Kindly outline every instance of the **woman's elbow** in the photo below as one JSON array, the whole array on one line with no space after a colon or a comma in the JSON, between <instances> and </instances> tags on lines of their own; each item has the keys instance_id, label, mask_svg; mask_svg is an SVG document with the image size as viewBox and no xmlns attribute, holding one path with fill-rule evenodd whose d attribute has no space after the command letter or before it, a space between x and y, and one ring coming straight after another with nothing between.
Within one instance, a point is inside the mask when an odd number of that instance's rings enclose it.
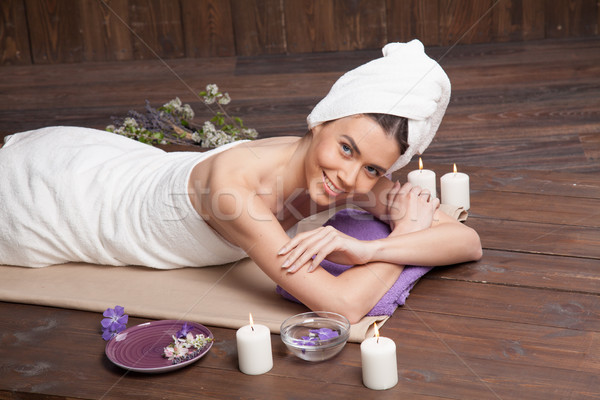
<instances>
[{"instance_id":1,"label":"woman's elbow","mask_svg":"<svg viewBox=\"0 0 600 400\"><path fill-rule=\"evenodd\" d=\"M473 229L465 225L462 225L462 231L460 235L456 236L454 242L456 245L456 251L455 255L457 256L453 263L477 261L481 259L483 255L482 247L480 238L477 232Z\"/></svg>"},{"instance_id":2,"label":"woman's elbow","mask_svg":"<svg viewBox=\"0 0 600 400\"><path fill-rule=\"evenodd\" d=\"M481 245L476 249L474 249L472 256L472 261L478 261L482 258L483 254L482 248Z\"/></svg>"},{"instance_id":3,"label":"woman's elbow","mask_svg":"<svg viewBox=\"0 0 600 400\"><path fill-rule=\"evenodd\" d=\"M319 301L317 302L305 302L313 312L325 311L339 314L347 318L351 325L360 321L369 310L365 310L361 306L361 301L356 298L351 291L344 291L344 293L330 296L320 296Z\"/></svg>"},{"instance_id":4,"label":"woman's elbow","mask_svg":"<svg viewBox=\"0 0 600 400\"><path fill-rule=\"evenodd\" d=\"M349 321L351 325L357 323L369 312L370 308L366 310L366 302L361 301L357 298L355 294L350 292L345 294L341 300L340 309L339 313L345 316Z\"/></svg>"},{"instance_id":5,"label":"woman's elbow","mask_svg":"<svg viewBox=\"0 0 600 400\"><path fill-rule=\"evenodd\" d=\"M483 252L480 238L476 231L470 228L471 232L471 238L469 242L470 243L469 248L469 261L477 261L481 259L483 255Z\"/></svg>"},{"instance_id":6,"label":"woman's elbow","mask_svg":"<svg viewBox=\"0 0 600 400\"><path fill-rule=\"evenodd\" d=\"M365 314L362 314L353 310L347 310L344 312L340 314L347 318L350 324L355 324L361 321Z\"/></svg>"},{"instance_id":7,"label":"woman's elbow","mask_svg":"<svg viewBox=\"0 0 600 400\"><path fill-rule=\"evenodd\" d=\"M361 321L361 320L366 314L359 313L350 311L344 315L348 320L350 323L351 324L355 324Z\"/></svg>"}]
</instances>

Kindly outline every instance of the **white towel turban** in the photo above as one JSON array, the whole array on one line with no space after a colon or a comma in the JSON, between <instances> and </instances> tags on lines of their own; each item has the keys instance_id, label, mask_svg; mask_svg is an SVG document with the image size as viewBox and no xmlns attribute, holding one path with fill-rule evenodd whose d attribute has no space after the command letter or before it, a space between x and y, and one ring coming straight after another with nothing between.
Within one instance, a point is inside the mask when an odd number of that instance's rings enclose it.
<instances>
[{"instance_id":1,"label":"white towel turban","mask_svg":"<svg viewBox=\"0 0 600 400\"><path fill-rule=\"evenodd\" d=\"M391 167L388 172L396 171L409 163L414 154L421 154L431 142L440 124L450 99L451 86L448 77L438 63L425 54L423 44L417 40L406 43L389 43L383 49L383 57L373 60L346 73L335 82L330 91L315 107L307 118L308 125L310 129L324 122L358 114L371 113L389 114L408 118L408 148Z\"/></svg>"}]
</instances>

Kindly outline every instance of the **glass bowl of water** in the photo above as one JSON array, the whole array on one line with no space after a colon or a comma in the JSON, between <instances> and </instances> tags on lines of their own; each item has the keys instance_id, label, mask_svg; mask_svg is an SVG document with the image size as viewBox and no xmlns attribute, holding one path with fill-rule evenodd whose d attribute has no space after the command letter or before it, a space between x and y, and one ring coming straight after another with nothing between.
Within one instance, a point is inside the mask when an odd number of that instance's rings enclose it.
<instances>
[{"instance_id":1,"label":"glass bowl of water","mask_svg":"<svg viewBox=\"0 0 600 400\"><path fill-rule=\"evenodd\" d=\"M309 361L323 361L331 358L338 354L344 347L349 337L350 331L350 323L344 316L332 312L318 311L316 312L307 312L290 317L283 322L280 329L281 338L283 342L292 353L302 359Z\"/></svg>"}]
</instances>

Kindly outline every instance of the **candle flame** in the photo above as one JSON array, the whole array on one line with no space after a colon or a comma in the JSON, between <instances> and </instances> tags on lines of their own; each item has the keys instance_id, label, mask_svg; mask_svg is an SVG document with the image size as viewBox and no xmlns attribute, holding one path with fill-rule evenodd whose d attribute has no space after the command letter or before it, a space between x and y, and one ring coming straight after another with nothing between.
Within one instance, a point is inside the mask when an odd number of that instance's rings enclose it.
<instances>
[{"instance_id":1,"label":"candle flame","mask_svg":"<svg viewBox=\"0 0 600 400\"><path fill-rule=\"evenodd\" d=\"M457 173L457 168L455 163L454 162L453 168L453 172L456 173Z\"/></svg>"},{"instance_id":2,"label":"candle flame","mask_svg":"<svg viewBox=\"0 0 600 400\"><path fill-rule=\"evenodd\" d=\"M250 325L253 332L254 330L253 324L254 324L253 318L251 313L249 313L249 317Z\"/></svg>"},{"instance_id":3,"label":"candle flame","mask_svg":"<svg viewBox=\"0 0 600 400\"><path fill-rule=\"evenodd\" d=\"M377 339L377 344L379 340L379 331L376 323L375 321L373 325L374 329L375 335Z\"/></svg>"},{"instance_id":4,"label":"candle flame","mask_svg":"<svg viewBox=\"0 0 600 400\"><path fill-rule=\"evenodd\" d=\"M422 170L423 168L423 163L421 157L419 157L419 170Z\"/></svg>"}]
</instances>

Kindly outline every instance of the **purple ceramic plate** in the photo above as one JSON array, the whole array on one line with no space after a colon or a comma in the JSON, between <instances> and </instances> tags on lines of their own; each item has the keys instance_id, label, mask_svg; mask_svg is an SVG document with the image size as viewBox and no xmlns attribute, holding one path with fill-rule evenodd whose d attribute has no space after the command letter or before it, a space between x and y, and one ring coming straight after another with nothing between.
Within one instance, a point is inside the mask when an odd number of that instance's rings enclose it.
<instances>
[{"instance_id":1,"label":"purple ceramic plate","mask_svg":"<svg viewBox=\"0 0 600 400\"><path fill-rule=\"evenodd\" d=\"M195 362L206 354L212 346L212 341L206 344L194 358L175 364L163 356L164 348L173 342L172 336L181 329L185 321L169 320L160 320L142 324L128 328L110 340L107 344L105 352L111 362L125 369L138 372L151 373L161 373L184 367ZM203 325L188 321L188 326L194 327L191 331L194 335L201 334L208 338L213 338L212 332Z\"/></svg>"}]
</instances>

